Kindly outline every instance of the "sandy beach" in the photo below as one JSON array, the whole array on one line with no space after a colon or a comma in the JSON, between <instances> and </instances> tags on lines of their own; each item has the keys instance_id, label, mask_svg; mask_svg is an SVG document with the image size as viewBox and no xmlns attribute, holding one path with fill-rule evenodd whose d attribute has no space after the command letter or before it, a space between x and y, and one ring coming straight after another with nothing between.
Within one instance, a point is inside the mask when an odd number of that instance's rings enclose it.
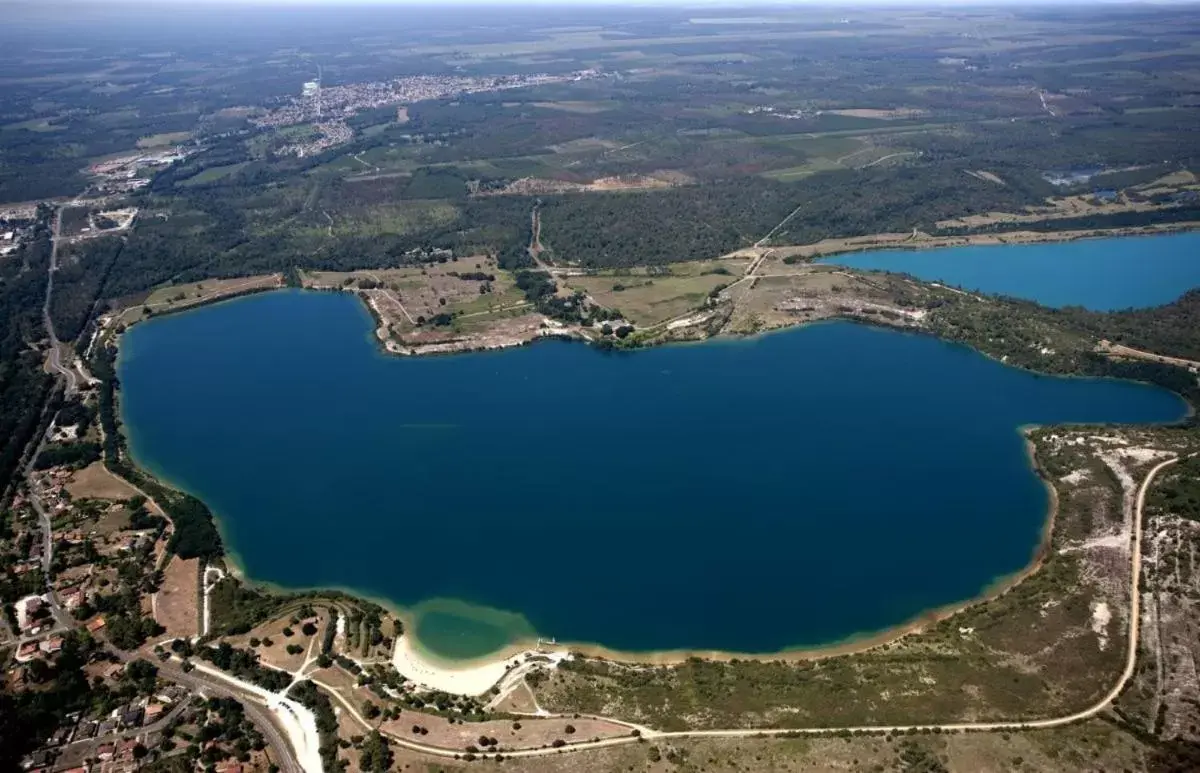
<instances>
[{"instance_id":1,"label":"sandy beach","mask_svg":"<svg viewBox=\"0 0 1200 773\"><path fill-rule=\"evenodd\" d=\"M498 652L496 659L483 662L465 663L458 667L435 662L420 652L409 635L401 635L397 640L393 656L393 663L399 673L409 680L425 688L454 694L475 696L484 694L500 681L510 669L518 665L522 659L520 654L504 656Z\"/></svg>"}]
</instances>

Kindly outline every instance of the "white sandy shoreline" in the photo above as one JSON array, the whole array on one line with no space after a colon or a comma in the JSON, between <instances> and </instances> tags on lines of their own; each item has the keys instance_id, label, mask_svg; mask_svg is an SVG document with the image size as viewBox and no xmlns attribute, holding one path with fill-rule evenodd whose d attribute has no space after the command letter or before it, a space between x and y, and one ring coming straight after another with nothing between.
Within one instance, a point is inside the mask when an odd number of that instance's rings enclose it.
<instances>
[{"instance_id":1,"label":"white sandy shoreline","mask_svg":"<svg viewBox=\"0 0 1200 773\"><path fill-rule=\"evenodd\" d=\"M530 650L509 654L497 653L492 659L455 665L438 662L422 653L407 633L397 638L393 656L393 665L402 676L421 687L457 695L481 696L500 683L509 672L524 663L529 656L537 655L557 661L570 656L566 651L552 651Z\"/></svg>"}]
</instances>

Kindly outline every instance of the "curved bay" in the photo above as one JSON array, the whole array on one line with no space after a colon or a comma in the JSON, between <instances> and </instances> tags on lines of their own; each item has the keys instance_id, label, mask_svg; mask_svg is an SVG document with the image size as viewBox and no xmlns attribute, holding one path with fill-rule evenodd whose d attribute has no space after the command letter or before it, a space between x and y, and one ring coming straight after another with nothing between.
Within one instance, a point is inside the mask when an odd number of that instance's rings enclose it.
<instances>
[{"instance_id":1,"label":"curved bay","mask_svg":"<svg viewBox=\"0 0 1200 773\"><path fill-rule=\"evenodd\" d=\"M929 609L969 599L1032 560L1045 522L1048 495L1029 465L1018 426L1067 422L1162 422L1181 418L1185 405L1173 394L1141 384L1044 377L1003 366L968 349L929 338L844 323L823 324L754 338L607 355L577 343L545 342L519 350L412 359L384 355L372 339L370 316L351 295L280 290L139 324L124 336L120 366L123 414L135 458L147 468L204 499L219 516L224 537L251 578L292 587L341 587L414 609L420 643L437 656L467 658L531 633L625 650L700 649L759 652L825 644L903 623ZM429 599L459 599L466 604L426 604Z\"/></svg>"}]
</instances>

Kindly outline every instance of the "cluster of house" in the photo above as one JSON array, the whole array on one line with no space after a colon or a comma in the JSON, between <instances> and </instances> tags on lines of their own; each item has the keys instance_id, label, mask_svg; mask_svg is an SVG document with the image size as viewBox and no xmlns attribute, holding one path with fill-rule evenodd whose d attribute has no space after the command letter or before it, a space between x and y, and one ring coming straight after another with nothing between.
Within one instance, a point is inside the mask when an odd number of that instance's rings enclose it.
<instances>
[{"instance_id":1,"label":"cluster of house","mask_svg":"<svg viewBox=\"0 0 1200 773\"><path fill-rule=\"evenodd\" d=\"M602 73L594 68L556 76L545 73L495 76L429 75L407 76L383 81L327 86L315 81L305 84L300 96L287 98L282 105L252 119L252 123L260 127L292 125L323 116L350 116L361 110L396 104L407 104L465 94L516 89L555 83L581 81L601 77Z\"/></svg>"},{"instance_id":2,"label":"cluster of house","mask_svg":"<svg viewBox=\"0 0 1200 773\"><path fill-rule=\"evenodd\" d=\"M57 635L51 635L44 638L25 641L19 647L14 659L19 663L26 663L42 656L52 656L60 652L64 643L64 637ZM86 628L91 634L96 635L105 627L106 623L103 617L97 616L87 623ZM40 631L39 627L35 627L31 630L22 632L37 635ZM41 627L46 627L53 623L43 623Z\"/></svg>"},{"instance_id":3,"label":"cluster of house","mask_svg":"<svg viewBox=\"0 0 1200 773\"><path fill-rule=\"evenodd\" d=\"M22 241L22 237L28 233L34 222L36 211L34 207L22 207L18 206L0 210L0 257L16 251Z\"/></svg>"},{"instance_id":4,"label":"cluster of house","mask_svg":"<svg viewBox=\"0 0 1200 773\"><path fill-rule=\"evenodd\" d=\"M186 158L192 150L188 147L183 145L130 155L94 164L88 167L87 172L94 177L93 192L104 193L124 193L143 187L150 183L150 178L142 173L142 169L160 169Z\"/></svg>"},{"instance_id":5,"label":"cluster of house","mask_svg":"<svg viewBox=\"0 0 1200 773\"><path fill-rule=\"evenodd\" d=\"M30 755L23 761L23 768L30 773L48 773L52 770L68 773L78 771L104 773L122 773L133 770L137 765L136 747L152 748L162 741L161 733L147 729L167 716L171 708L188 697L188 691L179 685L170 685L153 695L125 704L103 717L84 717L78 712L70 714L44 747ZM77 762L77 767L55 766L59 759Z\"/></svg>"},{"instance_id":6,"label":"cluster of house","mask_svg":"<svg viewBox=\"0 0 1200 773\"><path fill-rule=\"evenodd\" d=\"M89 540L99 556L112 557L138 549L155 538L151 531L124 531L102 534L88 521L87 515L75 509L66 488L73 472L70 468L60 467L36 473L32 480L34 491L56 525L67 522L71 525L66 529L56 529L54 537L58 552L82 546ZM91 599L95 591L93 584L94 566L83 564L69 567L58 573L54 579L54 589L62 606L69 611L73 611ZM19 575L41 567L44 550L44 540L32 540L29 556L13 565L12 570ZM104 503L99 515L121 511L126 507L120 502ZM13 510L26 513L22 520L27 520L27 510L20 509L25 500L19 496L14 501Z\"/></svg>"},{"instance_id":7,"label":"cluster of house","mask_svg":"<svg viewBox=\"0 0 1200 773\"><path fill-rule=\"evenodd\" d=\"M62 636L53 635L39 641L35 640L25 642L20 646L16 655L17 662L22 663L28 662L42 655L53 655L61 651L64 641Z\"/></svg>"}]
</instances>

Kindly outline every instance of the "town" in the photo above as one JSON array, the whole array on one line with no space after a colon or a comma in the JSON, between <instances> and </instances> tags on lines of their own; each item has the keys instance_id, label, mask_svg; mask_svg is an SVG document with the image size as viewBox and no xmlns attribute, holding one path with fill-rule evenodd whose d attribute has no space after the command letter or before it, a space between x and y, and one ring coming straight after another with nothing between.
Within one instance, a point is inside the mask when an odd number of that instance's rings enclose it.
<instances>
[{"instance_id":1,"label":"town","mask_svg":"<svg viewBox=\"0 0 1200 773\"><path fill-rule=\"evenodd\" d=\"M315 137L280 148L279 155L310 156L351 140L354 131L342 120L362 110L445 98L465 94L517 89L557 83L582 81L601 77L601 72L593 68L564 75L535 74L487 77L422 75L403 77L388 81L340 85L325 87L318 81L305 83L300 96L287 98L282 105L271 108L264 114L251 119L252 124L261 128L279 128L313 121Z\"/></svg>"}]
</instances>

